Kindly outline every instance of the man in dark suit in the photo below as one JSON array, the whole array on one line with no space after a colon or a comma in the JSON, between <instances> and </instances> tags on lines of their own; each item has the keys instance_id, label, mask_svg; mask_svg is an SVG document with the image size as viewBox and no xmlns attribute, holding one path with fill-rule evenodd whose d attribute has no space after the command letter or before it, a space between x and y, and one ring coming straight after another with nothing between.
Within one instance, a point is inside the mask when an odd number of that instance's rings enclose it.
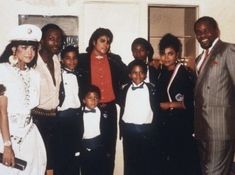
<instances>
[{"instance_id":1,"label":"man in dark suit","mask_svg":"<svg viewBox=\"0 0 235 175\"><path fill-rule=\"evenodd\" d=\"M113 36L109 29L99 28L94 31L89 41L89 45L86 49L87 53L81 54L79 56L79 62L78 67L82 73L82 84L80 87L81 96L83 94L87 86L91 84L96 85L101 90L100 108L102 112L106 117L104 121L104 135L106 156L107 166L106 164L107 170L107 175L112 175L114 167L115 151L117 135L117 115L116 104L122 84L126 83L128 79L127 67L121 60L120 56L110 53L110 46L112 42Z\"/></svg>"},{"instance_id":2,"label":"man in dark suit","mask_svg":"<svg viewBox=\"0 0 235 175\"><path fill-rule=\"evenodd\" d=\"M198 75L195 90L195 135L198 140L201 165L203 175L228 175L233 159L234 154L235 124L235 45L233 44L224 42L219 39L220 32L216 21L210 17L206 16L198 19L194 25L194 30L198 41L203 49L203 53L196 58L196 70Z\"/></svg>"}]
</instances>

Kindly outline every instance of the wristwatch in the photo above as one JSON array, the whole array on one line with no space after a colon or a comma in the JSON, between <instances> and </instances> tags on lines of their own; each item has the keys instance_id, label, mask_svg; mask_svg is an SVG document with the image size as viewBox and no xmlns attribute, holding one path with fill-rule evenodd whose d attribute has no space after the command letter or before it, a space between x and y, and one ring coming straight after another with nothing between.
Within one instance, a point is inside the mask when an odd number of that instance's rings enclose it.
<instances>
[{"instance_id":1,"label":"wristwatch","mask_svg":"<svg viewBox=\"0 0 235 175\"><path fill-rule=\"evenodd\" d=\"M12 144L13 143L9 140L5 141L4 141L3 145L7 147L11 146Z\"/></svg>"}]
</instances>

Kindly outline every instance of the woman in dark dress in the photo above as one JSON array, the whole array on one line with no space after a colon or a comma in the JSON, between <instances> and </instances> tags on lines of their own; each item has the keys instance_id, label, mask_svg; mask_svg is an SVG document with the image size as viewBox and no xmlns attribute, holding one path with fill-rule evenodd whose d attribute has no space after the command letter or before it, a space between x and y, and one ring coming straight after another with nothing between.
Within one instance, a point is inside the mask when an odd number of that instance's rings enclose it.
<instances>
[{"instance_id":1,"label":"woman in dark dress","mask_svg":"<svg viewBox=\"0 0 235 175\"><path fill-rule=\"evenodd\" d=\"M193 115L194 111L193 102L193 90L194 86L193 75L190 74L182 64L176 62L178 58L180 58L181 49L182 45L178 38L171 34L167 34L160 40L159 47L159 51L163 65L158 81L157 86L157 91L159 95L160 105L160 112L158 120L158 126L160 138L161 146L163 175L188 175L197 174L195 168L195 155L196 151L194 146L193 135Z\"/></svg>"}]
</instances>

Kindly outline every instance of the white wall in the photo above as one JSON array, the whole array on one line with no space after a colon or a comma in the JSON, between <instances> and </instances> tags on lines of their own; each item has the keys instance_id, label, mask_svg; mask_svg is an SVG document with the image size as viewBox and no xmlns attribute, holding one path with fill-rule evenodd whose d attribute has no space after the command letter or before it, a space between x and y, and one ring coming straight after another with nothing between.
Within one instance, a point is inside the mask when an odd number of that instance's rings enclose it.
<instances>
[{"instance_id":1,"label":"white wall","mask_svg":"<svg viewBox=\"0 0 235 175\"><path fill-rule=\"evenodd\" d=\"M148 34L148 5L195 5L199 7L199 17L206 15L214 17L217 21L221 30L221 38L226 41L235 42L235 24L234 20L235 12L235 4L233 0L153 0L87 0L1 0L0 3L1 10L0 11L0 54L7 43L7 32L18 24L18 14L50 15L73 15L79 17L79 42L80 52L84 52L91 34L97 27L107 27L111 29L114 35L114 40L111 49L114 53L120 54L124 62L128 63L132 58L130 46L134 38L139 37L147 38ZM122 175L122 152L120 142L118 142L118 153L117 157L119 158L115 172L116 175Z\"/></svg>"},{"instance_id":2,"label":"white wall","mask_svg":"<svg viewBox=\"0 0 235 175\"><path fill-rule=\"evenodd\" d=\"M110 28L114 35L114 40L111 48L113 52L120 54L124 62L128 63L132 58L130 46L134 38L139 37L143 37L147 38L148 33L147 24L148 15L147 13L149 4L154 5L194 5L199 6L199 16L207 15L212 16L218 21L221 31L221 38L226 41L235 42L235 30L234 15L235 3L231 0L227 0L223 1L219 0L154 0L87 0L42 0L44 1L36 0L11 0L3 1L0 2L1 11L0 9L0 25L1 23L0 32L0 52L2 52L7 42L7 34L10 29L18 24L18 14L52 15L74 15L79 17L79 42L80 52L84 52L91 34L97 27L105 27Z\"/></svg>"}]
</instances>

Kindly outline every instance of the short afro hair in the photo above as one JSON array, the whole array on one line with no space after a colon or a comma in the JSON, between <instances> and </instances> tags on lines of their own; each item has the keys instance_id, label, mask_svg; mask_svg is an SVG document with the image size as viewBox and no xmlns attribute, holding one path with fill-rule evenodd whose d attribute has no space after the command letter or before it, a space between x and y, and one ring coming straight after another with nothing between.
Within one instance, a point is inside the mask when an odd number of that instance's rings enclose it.
<instances>
[{"instance_id":1,"label":"short afro hair","mask_svg":"<svg viewBox=\"0 0 235 175\"><path fill-rule=\"evenodd\" d=\"M168 33L164 35L161 39L159 43L159 52L160 54L164 54L165 49L171 47L169 48L173 48L175 51L176 52L181 54L182 49L182 45L180 41L177 37L170 33Z\"/></svg>"}]
</instances>

